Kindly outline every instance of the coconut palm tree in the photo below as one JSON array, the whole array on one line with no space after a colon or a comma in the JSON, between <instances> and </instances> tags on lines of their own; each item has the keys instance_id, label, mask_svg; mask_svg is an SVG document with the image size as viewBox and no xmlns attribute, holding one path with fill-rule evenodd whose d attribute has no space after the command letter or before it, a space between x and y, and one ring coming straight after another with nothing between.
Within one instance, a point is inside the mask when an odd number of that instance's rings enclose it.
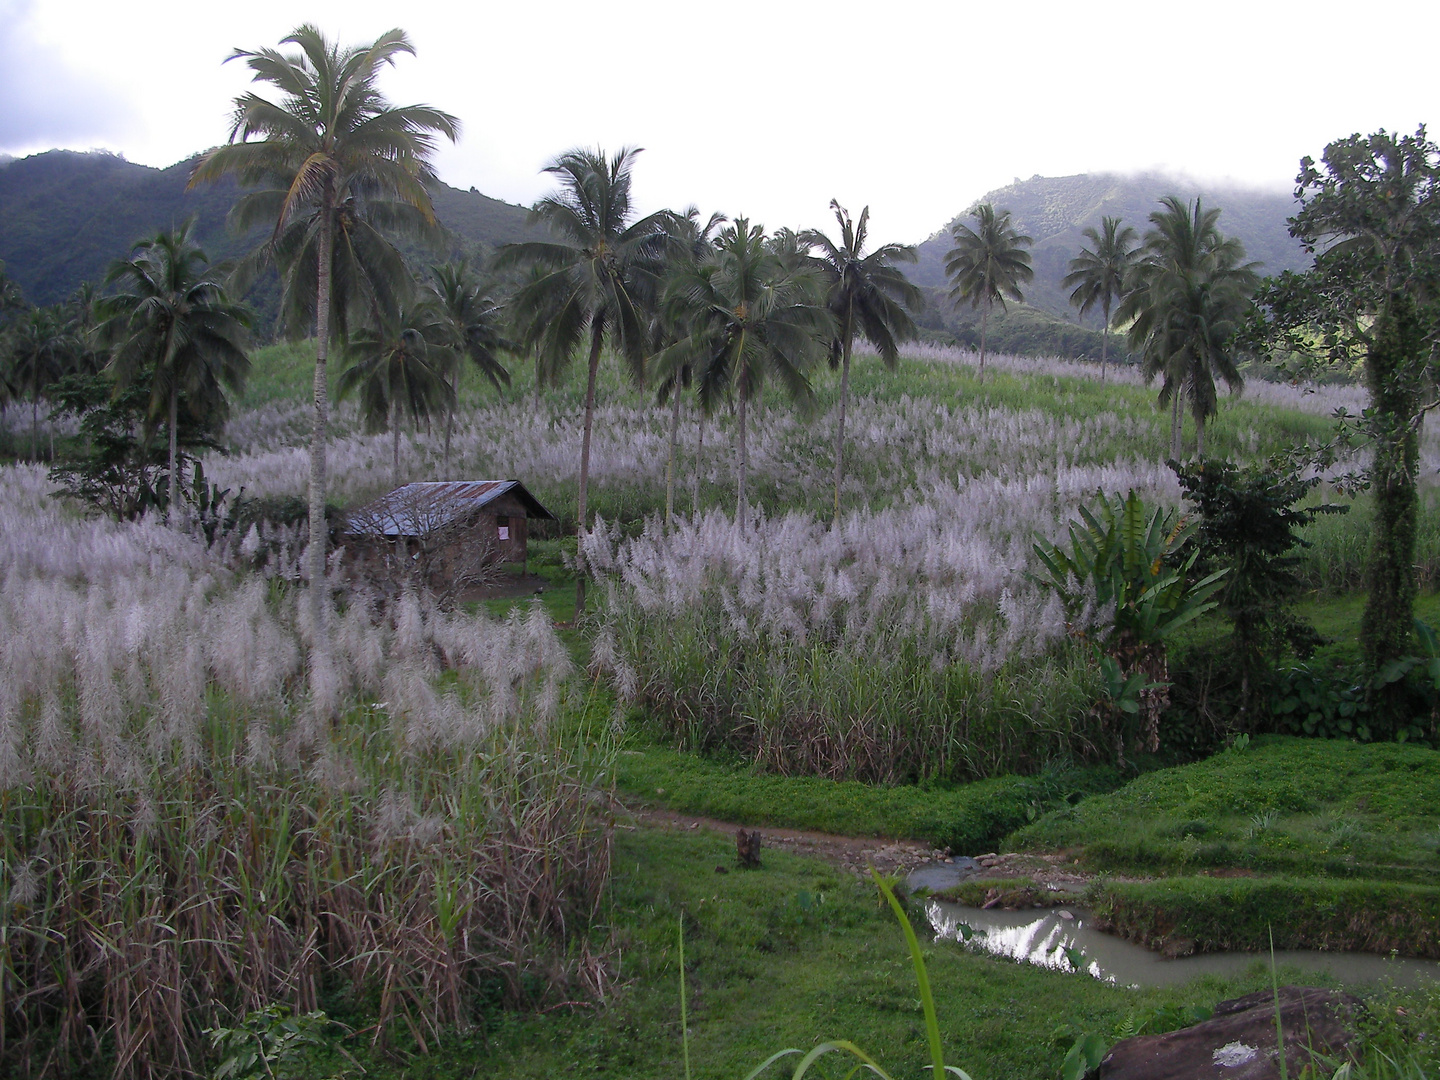
<instances>
[{"instance_id":1,"label":"coconut palm tree","mask_svg":"<svg viewBox=\"0 0 1440 1080\"><path fill-rule=\"evenodd\" d=\"M336 392L341 398L357 393L362 416L371 430L388 430L392 437L392 481L399 485L399 434L402 415L407 415L417 428L438 412L453 413L454 397L450 376L457 359L445 343L449 331L434 301L422 301L406 307L397 318L386 320L377 327L364 327L353 334L347 348L348 365L340 376Z\"/></svg>"},{"instance_id":2,"label":"coconut palm tree","mask_svg":"<svg viewBox=\"0 0 1440 1080\"><path fill-rule=\"evenodd\" d=\"M692 206L675 215L668 225L664 275L667 280L674 280L682 272L693 269L712 252L714 232L728 221L725 215L713 212L702 227L698 208ZM667 452L665 525L668 530L673 523L678 433L683 392L692 388L694 373L690 357L682 352L670 352L668 368L657 368L657 403L671 402L671 419ZM659 305L652 314L653 348L659 353L686 336L687 328L677 318L677 313ZM698 515L698 473L703 447L703 411L696 454L696 488L691 512Z\"/></svg>"},{"instance_id":3,"label":"coconut palm tree","mask_svg":"<svg viewBox=\"0 0 1440 1080\"><path fill-rule=\"evenodd\" d=\"M1030 237L1019 233L1013 224L1009 210L996 211L989 203L977 205L973 213L977 226L974 230L958 221L951 230L956 244L945 258L945 272L953 285L949 296L957 303L968 302L973 309L981 308L981 335L980 374L983 378L986 353L988 315L996 302L1005 310L1007 298L1020 303L1023 299L1021 285L1030 282L1034 275L1029 253L1024 250L1032 242Z\"/></svg>"},{"instance_id":4,"label":"coconut palm tree","mask_svg":"<svg viewBox=\"0 0 1440 1080\"><path fill-rule=\"evenodd\" d=\"M838 518L843 466L846 412L851 355L857 333L875 346L887 368L893 370L898 365L898 343L914 338L917 331L907 309L918 310L923 304L923 293L907 279L896 263L917 261L916 249L910 245L886 244L867 255L864 251L868 232L868 205L853 223L849 212L832 199L830 205L840 227L839 244L817 229L801 233L801 242L819 250L818 263L827 287L827 305L838 329L830 344L829 361L832 368L839 367L841 375L835 460L834 513Z\"/></svg>"},{"instance_id":5,"label":"coconut palm tree","mask_svg":"<svg viewBox=\"0 0 1440 1080\"><path fill-rule=\"evenodd\" d=\"M582 537L588 527L587 498L596 379L605 341L625 360L635 381L642 382L649 342L647 310L656 296L665 242L665 228L671 214L661 211L634 222L631 198L631 168L638 148L623 148L607 159L601 150L573 149L559 156L544 171L559 178L560 189L536 203L530 221L548 226L553 239L505 245L495 258L495 268L526 267L530 273L510 301L522 344L536 353L538 369L553 375L569 364L583 345L588 345L587 382L577 501L577 527ZM585 578L577 579L577 619L584 609Z\"/></svg>"},{"instance_id":6,"label":"coconut palm tree","mask_svg":"<svg viewBox=\"0 0 1440 1080\"><path fill-rule=\"evenodd\" d=\"M1244 246L1236 239L1223 236L1218 228L1219 208L1205 209L1199 199L1189 204L1172 195L1161 199L1162 209L1152 212L1141 252L1131 268L1126 291L1115 316L1117 321L1133 320L1127 335L1132 349L1140 353L1146 381L1162 377L1159 404L1172 408L1171 457L1179 459L1182 449L1181 399L1187 399L1196 424L1196 454L1203 457L1205 421L1217 411L1216 377L1223 379L1234 393L1243 387L1232 341L1258 283L1257 263L1246 263Z\"/></svg>"},{"instance_id":7,"label":"coconut palm tree","mask_svg":"<svg viewBox=\"0 0 1440 1080\"><path fill-rule=\"evenodd\" d=\"M1078 308L1082 317L1098 304L1103 314L1102 341L1102 384L1105 379L1112 305L1124 292L1126 275L1136 256L1137 230L1129 226L1122 227L1120 217L1104 216L1100 231L1088 226L1083 234L1091 244L1091 248L1082 248L1078 256L1070 261L1068 274L1062 281L1063 287L1072 289L1069 302Z\"/></svg>"},{"instance_id":8,"label":"coconut palm tree","mask_svg":"<svg viewBox=\"0 0 1440 1080\"><path fill-rule=\"evenodd\" d=\"M326 448L328 417L327 364L332 338L342 338L354 313L363 309L394 312L411 279L398 252L381 230L423 233L436 228L427 182L434 176L428 163L440 137L456 140L460 124L452 115L427 105L393 106L377 88L380 72L414 49L401 29L390 30L367 45L341 47L331 42L314 26L306 23L281 41L301 50L288 55L276 49L235 50L229 58L243 60L255 81L276 94L274 100L255 91L237 97L229 143L205 155L191 176L190 185L231 176L256 189L241 197L231 214L232 224L238 230L273 221L273 236L262 252L280 265L284 287L284 309L292 334L314 327L316 351L309 493L310 542L307 554L312 632L317 655L328 656L327 608L322 587L326 569ZM312 664L312 680L319 695L322 664Z\"/></svg>"},{"instance_id":9,"label":"coconut palm tree","mask_svg":"<svg viewBox=\"0 0 1440 1080\"><path fill-rule=\"evenodd\" d=\"M194 239L194 218L175 229L163 231L137 244L131 258L114 262L104 282L119 291L101 301L99 338L112 346L111 366L122 389L141 376L150 378L149 424L154 425L164 415L168 434L168 513L172 519L179 509L178 410L182 392L193 409L213 415L224 408L224 389L241 390L250 366L246 350L250 317L248 309L229 300L221 283L222 267L210 267L207 256Z\"/></svg>"},{"instance_id":10,"label":"coconut palm tree","mask_svg":"<svg viewBox=\"0 0 1440 1080\"><path fill-rule=\"evenodd\" d=\"M822 356L837 327L825 304L824 284L814 267L802 261L793 266L767 242L763 228L742 217L721 232L713 252L692 269L680 272L667 286L665 302L674 319L690 328L687 336L656 357L663 370L687 361L694 366L702 408L710 409L723 397L732 395L736 403L738 456L737 475L737 521L742 529L748 527L747 473L748 469L747 411L768 378L778 379L792 398L806 403L813 393L805 373Z\"/></svg>"},{"instance_id":11,"label":"coconut palm tree","mask_svg":"<svg viewBox=\"0 0 1440 1080\"><path fill-rule=\"evenodd\" d=\"M31 458L38 460L38 415L39 401L51 385L69 370L77 345L62 306L56 306L24 309L8 331L7 362L3 374L8 394L16 399L28 395L31 407Z\"/></svg>"},{"instance_id":12,"label":"coconut palm tree","mask_svg":"<svg viewBox=\"0 0 1440 1080\"><path fill-rule=\"evenodd\" d=\"M499 357L500 351L513 351L516 347L504 334L501 308L486 285L481 282L465 260L432 267L428 289L434 314L434 346L448 349L452 355L450 366L450 408L446 412L444 450L445 468L448 476L455 404L458 400L458 382L463 359L468 359L496 389L510 385L510 373Z\"/></svg>"}]
</instances>

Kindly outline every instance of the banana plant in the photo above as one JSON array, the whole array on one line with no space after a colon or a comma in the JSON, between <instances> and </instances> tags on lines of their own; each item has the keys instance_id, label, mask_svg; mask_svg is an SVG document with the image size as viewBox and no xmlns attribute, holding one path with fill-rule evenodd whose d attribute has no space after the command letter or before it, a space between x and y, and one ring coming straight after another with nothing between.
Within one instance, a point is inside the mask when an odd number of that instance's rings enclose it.
<instances>
[{"instance_id":1,"label":"banana plant","mask_svg":"<svg viewBox=\"0 0 1440 1080\"><path fill-rule=\"evenodd\" d=\"M1039 583L1057 592L1073 624L1092 603L1100 612L1112 616L1105 644L1132 646L1164 641L1182 626L1217 606L1211 598L1220 587L1225 570L1191 582L1191 573L1199 553L1197 548L1186 548L1199 523L1180 516L1177 510L1148 509L1132 489L1125 498L1110 499L1098 491L1096 508L1079 507L1081 521L1069 523L1069 551L1042 538L1033 547L1047 576L1032 575Z\"/></svg>"},{"instance_id":2,"label":"banana plant","mask_svg":"<svg viewBox=\"0 0 1440 1080\"><path fill-rule=\"evenodd\" d=\"M1138 719L1142 744L1152 752L1158 748L1159 716L1168 702L1166 641L1175 631L1214 608L1226 570L1192 581L1199 549L1189 543L1198 525L1175 510L1148 509L1133 489L1123 498L1098 491L1095 507L1079 507L1080 520L1070 522L1068 550L1040 537L1032 547L1045 574L1030 577L1059 595L1073 632L1093 639L1109 691L1102 706L1114 719L1117 750L1122 763L1127 732Z\"/></svg>"}]
</instances>

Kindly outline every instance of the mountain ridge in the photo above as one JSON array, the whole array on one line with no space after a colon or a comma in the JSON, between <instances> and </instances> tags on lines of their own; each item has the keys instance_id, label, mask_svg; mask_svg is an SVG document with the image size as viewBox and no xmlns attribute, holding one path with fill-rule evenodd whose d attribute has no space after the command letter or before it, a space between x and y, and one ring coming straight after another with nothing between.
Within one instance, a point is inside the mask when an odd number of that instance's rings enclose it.
<instances>
[{"instance_id":1,"label":"mountain ridge","mask_svg":"<svg viewBox=\"0 0 1440 1080\"><path fill-rule=\"evenodd\" d=\"M31 302L44 305L66 299L82 281L100 282L113 261L126 256L136 241L196 215L198 239L212 261L233 258L253 249L262 237L263 229L242 237L228 230L225 219L240 189L232 179L186 191L189 175L198 154L163 169L136 164L109 153L54 150L0 163L0 261ZM485 196L473 188L465 192L437 180L430 186L438 219L455 235L457 255L529 237L528 209Z\"/></svg>"},{"instance_id":2,"label":"mountain ridge","mask_svg":"<svg viewBox=\"0 0 1440 1080\"><path fill-rule=\"evenodd\" d=\"M1020 232L1032 236L1031 256L1036 280L1025 290L1027 303L1072 321L1079 321L1060 282L1068 272L1068 264L1088 242L1082 234L1085 227L1099 228L1103 216L1118 216L1142 237L1149 226L1148 217L1163 196L1174 194L1187 201L1200 197L1205 205L1220 208L1220 231L1238 237L1245 245L1248 258L1262 262L1261 274L1304 269L1311 263L1298 242L1289 236L1287 220L1296 210L1291 194L1222 184L1210 184L1156 172L1136 174L1090 173L1058 177L1034 176L988 192L917 246L918 262L905 270L915 284L934 289L946 288L943 260L953 244L950 233L957 222L965 221L975 206L987 201L998 210L1009 209ZM1099 315L1091 315L1083 322L1099 327Z\"/></svg>"}]
</instances>

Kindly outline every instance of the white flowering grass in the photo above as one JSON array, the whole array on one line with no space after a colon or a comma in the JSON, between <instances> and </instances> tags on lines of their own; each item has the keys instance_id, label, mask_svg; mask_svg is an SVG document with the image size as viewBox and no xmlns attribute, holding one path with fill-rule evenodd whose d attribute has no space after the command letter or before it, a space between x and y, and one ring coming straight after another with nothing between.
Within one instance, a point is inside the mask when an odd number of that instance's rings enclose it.
<instances>
[{"instance_id":1,"label":"white flowering grass","mask_svg":"<svg viewBox=\"0 0 1440 1080\"><path fill-rule=\"evenodd\" d=\"M476 996L598 993L605 965L581 944L608 875L609 828L590 750L561 743L557 721L573 685L569 657L539 606L502 622L433 608L408 595L382 615L357 602L335 616L328 710L314 708L301 673L309 635L295 589L282 577L234 571L228 546L209 548L157 524L81 519L50 498L39 469L0 468L0 1073L65 1076L107 1056L122 1077L204 1073L201 1031L277 1001L314 1009L322 985L377 994L380 1039L399 1021L428 1037L442 1026L466 1023Z\"/></svg>"}]
</instances>

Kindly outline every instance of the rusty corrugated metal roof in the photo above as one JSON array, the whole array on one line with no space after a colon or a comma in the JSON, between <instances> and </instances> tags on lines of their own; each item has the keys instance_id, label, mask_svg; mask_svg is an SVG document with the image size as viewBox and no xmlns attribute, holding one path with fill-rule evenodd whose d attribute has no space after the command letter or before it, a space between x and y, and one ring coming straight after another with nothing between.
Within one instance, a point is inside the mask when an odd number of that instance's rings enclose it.
<instances>
[{"instance_id":1,"label":"rusty corrugated metal roof","mask_svg":"<svg viewBox=\"0 0 1440 1080\"><path fill-rule=\"evenodd\" d=\"M478 510L503 494L512 493L526 506L526 517L554 520L554 516L518 481L476 480L472 481L420 482L404 485L347 515L347 526L350 532L395 537L424 535Z\"/></svg>"}]
</instances>

